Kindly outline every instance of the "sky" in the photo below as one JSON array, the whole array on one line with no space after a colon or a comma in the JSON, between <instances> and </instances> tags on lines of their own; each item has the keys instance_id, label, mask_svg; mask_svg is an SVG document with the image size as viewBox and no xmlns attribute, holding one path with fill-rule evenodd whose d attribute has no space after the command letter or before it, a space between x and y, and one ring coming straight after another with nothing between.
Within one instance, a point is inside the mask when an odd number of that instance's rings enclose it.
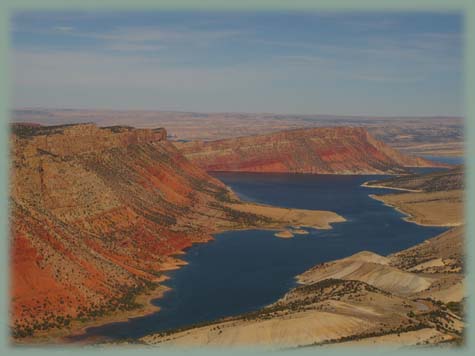
<instances>
[{"instance_id":1,"label":"sky","mask_svg":"<svg viewBox=\"0 0 475 356\"><path fill-rule=\"evenodd\" d=\"M11 18L11 75L13 107L70 108L215 112L260 112L290 114L376 115L395 116L430 115L463 115L463 19L460 14L416 12L411 13L279 12L104 12L18 12Z\"/></svg>"}]
</instances>

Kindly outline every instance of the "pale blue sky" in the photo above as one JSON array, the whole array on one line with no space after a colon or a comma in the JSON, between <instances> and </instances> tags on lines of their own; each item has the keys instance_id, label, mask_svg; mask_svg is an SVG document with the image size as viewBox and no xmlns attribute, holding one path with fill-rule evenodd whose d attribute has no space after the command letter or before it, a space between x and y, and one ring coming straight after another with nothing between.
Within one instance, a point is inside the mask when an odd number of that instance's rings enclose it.
<instances>
[{"instance_id":1,"label":"pale blue sky","mask_svg":"<svg viewBox=\"0 0 475 356\"><path fill-rule=\"evenodd\" d=\"M183 12L131 12L117 13L97 12L39 12L17 13L12 19L12 97L14 107L50 107L167 110L211 112L262 112L310 114L398 115L463 115L463 31L462 16L451 13L298 13L259 12L255 13Z\"/></svg>"}]
</instances>

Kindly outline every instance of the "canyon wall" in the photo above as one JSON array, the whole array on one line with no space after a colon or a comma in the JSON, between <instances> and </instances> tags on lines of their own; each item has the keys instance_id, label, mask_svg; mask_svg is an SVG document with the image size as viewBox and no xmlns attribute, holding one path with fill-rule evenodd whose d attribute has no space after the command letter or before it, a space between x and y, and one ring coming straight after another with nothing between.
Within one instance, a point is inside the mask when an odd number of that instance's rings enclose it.
<instances>
[{"instance_id":1,"label":"canyon wall","mask_svg":"<svg viewBox=\"0 0 475 356\"><path fill-rule=\"evenodd\" d=\"M407 167L429 167L439 165L424 159L403 154L372 137L364 128L356 127L330 127L321 128L300 129L262 135L235 138L213 141L205 141L181 142L175 144L187 158L207 171L271 172L288 173L346 174L376 174L405 172Z\"/></svg>"},{"instance_id":2,"label":"canyon wall","mask_svg":"<svg viewBox=\"0 0 475 356\"><path fill-rule=\"evenodd\" d=\"M228 190L222 183L188 161L166 138L166 131L162 129L138 130L127 127L100 128L90 124L47 127L33 125L13 125L11 136L10 206L11 222L11 321L14 337L27 336L42 330L67 326L73 319L85 320L115 311L135 309L134 296L162 280L162 271L175 267L176 259L172 256L195 242L208 241L211 237L210 232L219 220L229 220L229 209L223 209L223 204L231 199Z\"/></svg>"}]
</instances>

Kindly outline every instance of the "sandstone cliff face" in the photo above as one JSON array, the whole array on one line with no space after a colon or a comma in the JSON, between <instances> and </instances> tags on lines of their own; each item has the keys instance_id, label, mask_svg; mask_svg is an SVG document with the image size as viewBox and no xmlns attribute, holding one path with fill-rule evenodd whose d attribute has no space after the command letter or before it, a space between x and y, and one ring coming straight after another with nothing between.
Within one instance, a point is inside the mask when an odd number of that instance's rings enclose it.
<instances>
[{"instance_id":1,"label":"sandstone cliff face","mask_svg":"<svg viewBox=\"0 0 475 356\"><path fill-rule=\"evenodd\" d=\"M68 156L93 152L99 152L107 149L125 147L131 144L141 144L157 142L166 140L167 135L166 130L162 128L154 129L136 129L125 126L116 126L100 128L93 124L64 125L56 126L41 126L29 124L17 124L13 126L13 132L16 140L29 139L21 142L29 147L23 147L22 150L25 154L31 153L35 154L37 150L43 150L55 155L64 156Z\"/></svg>"},{"instance_id":2,"label":"sandstone cliff face","mask_svg":"<svg viewBox=\"0 0 475 356\"><path fill-rule=\"evenodd\" d=\"M198 142L176 143L176 145L187 158L207 171L273 172L289 173L342 174L375 174L404 172L407 166L423 167L436 166L436 163L423 159L402 154L374 138L364 128L342 127L300 129L263 135L235 138L206 142Z\"/></svg>"},{"instance_id":3,"label":"sandstone cliff face","mask_svg":"<svg viewBox=\"0 0 475 356\"><path fill-rule=\"evenodd\" d=\"M137 130L125 127L99 128L93 125L77 125L56 127L15 126L11 136L11 273L12 313L11 320L15 336L25 336L37 331L66 325L73 319L102 315L110 311L134 308L133 296L161 278L160 272L174 266L172 255L195 242L210 240L210 228L217 220L228 218L221 205L230 198L226 187L184 158L166 138L166 130Z\"/></svg>"}]
</instances>

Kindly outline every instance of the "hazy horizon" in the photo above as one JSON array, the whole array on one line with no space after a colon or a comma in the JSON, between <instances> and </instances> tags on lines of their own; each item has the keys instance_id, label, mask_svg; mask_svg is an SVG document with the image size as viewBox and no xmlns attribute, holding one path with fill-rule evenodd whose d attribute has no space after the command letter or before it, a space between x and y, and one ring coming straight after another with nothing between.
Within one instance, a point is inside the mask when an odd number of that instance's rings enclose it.
<instances>
[{"instance_id":1,"label":"hazy horizon","mask_svg":"<svg viewBox=\"0 0 475 356\"><path fill-rule=\"evenodd\" d=\"M32 111L36 110L55 111L77 111L102 112L150 112L186 114L188 113L192 114L215 115L223 114L236 115L271 115L287 117L289 116L308 117L308 116L318 118L328 117L343 118L373 119L384 118L390 119L393 118L409 119L416 118L445 118L464 119L464 116L456 115L439 115L435 114L431 115L382 115L360 114L345 114L323 113L300 114L296 113L265 112L227 111L198 111L176 110L146 109L121 109L107 108L87 107L83 108L67 107L43 107L39 106L35 107L28 107L14 107L9 111Z\"/></svg>"},{"instance_id":2,"label":"hazy horizon","mask_svg":"<svg viewBox=\"0 0 475 356\"><path fill-rule=\"evenodd\" d=\"M17 12L12 19L12 106L16 111L26 108L96 110L196 112L201 113L244 113L249 114L412 117L428 116L463 117L463 90L462 15L454 13L406 12L367 13L293 12L225 13L215 12Z\"/></svg>"}]
</instances>

